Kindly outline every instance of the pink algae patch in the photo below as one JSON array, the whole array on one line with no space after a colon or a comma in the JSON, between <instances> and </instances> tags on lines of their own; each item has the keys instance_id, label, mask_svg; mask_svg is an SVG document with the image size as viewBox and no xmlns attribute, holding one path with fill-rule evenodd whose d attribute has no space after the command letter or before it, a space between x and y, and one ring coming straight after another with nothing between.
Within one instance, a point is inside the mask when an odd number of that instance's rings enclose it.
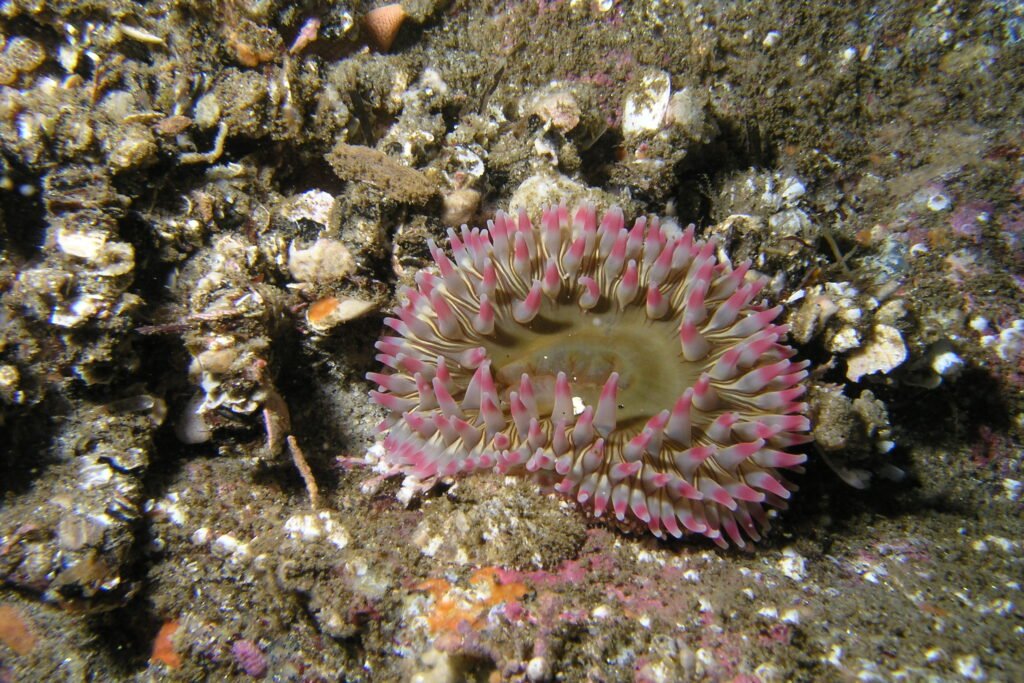
<instances>
[{"instance_id":1,"label":"pink algae patch","mask_svg":"<svg viewBox=\"0 0 1024 683\"><path fill-rule=\"evenodd\" d=\"M0 605L0 642L18 655L25 656L32 652L37 642L37 637L33 630L31 621L27 618L17 609L9 605Z\"/></svg>"},{"instance_id":2,"label":"pink algae patch","mask_svg":"<svg viewBox=\"0 0 1024 683\"><path fill-rule=\"evenodd\" d=\"M553 587L564 585L582 583L587 577L587 570L582 561L567 560L560 565L555 572L540 570L525 572L515 570L498 568L498 578L503 582L525 581L532 585L539 587Z\"/></svg>"}]
</instances>

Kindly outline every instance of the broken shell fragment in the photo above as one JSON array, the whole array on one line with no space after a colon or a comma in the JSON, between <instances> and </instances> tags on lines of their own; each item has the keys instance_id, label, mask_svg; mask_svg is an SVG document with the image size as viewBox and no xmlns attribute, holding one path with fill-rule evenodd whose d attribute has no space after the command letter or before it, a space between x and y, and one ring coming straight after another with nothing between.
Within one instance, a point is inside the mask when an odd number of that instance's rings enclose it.
<instances>
[{"instance_id":1,"label":"broken shell fragment","mask_svg":"<svg viewBox=\"0 0 1024 683\"><path fill-rule=\"evenodd\" d=\"M314 332L325 333L340 324L361 317L375 309L376 305L372 302L346 297L326 297L311 304L306 313L306 319L309 326Z\"/></svg>"},{"instance_id":2,"label":"broken shell fragment","mask_svg":"<svg viewBox=\"0 0 1024 683\"><path fill-rule=\"evenodd\" d=\"M289 272L296 281L312 283L329 283L342 279L354 271L355 263L350 251L342 242L332 239L320 238L307 248L298 247L294 241L289 247L288 264Z\"/></svg>"},{"instance_id":3,"label":"broken shell fragment","mask_svg":"<svg viewBox=\"0 0 1024 683\"><path fill-rule=\"evenodd\" d=\"M646 74L640 81L640 89L626 99L623 110L622 125L623 136L629 138L656 131L662 126L669 105L671 93L671 80L669 74L663 71L656 71Z\"/></svg>"},{"instance_id":4,"label":"broken shell fragment","mask_svg":"<svg viewBox=\"0 0 1024 683\"><path fill-rule=\"evenodd\" d=\"M455 190L443 198L443 206L442 221L445 225L460 226L471 221L479 207L481 199L481 192L470 188L464 188Z\"/></svg>"},{"instance_id":5,"label":"broken shell fragment","mask_svg":"<svg viewBox=\"0 0 1024 683\"><path fill-rule=\"evenodd\" d=\"M106 232L96 231L92 232L72 231L62 227L57 233L57 244L64 253L68 255L90 261L97 258L107 241L107 236Z\"/></svg>"},{"instance_id":6,"label":"broken shell fragment","mask_svg":"<svg viewBox=\"0 0 1024 683\"><path fill-rule=\"evenodd\" d=\"M886 374L897 367L905 361L907 356L907 350L899 330L892 326L879 324L875 326L871 340L863 347L849 357L847 364L847 378L851 381L857 382L862 376L879 372Z\"/></svg>"},{"instance_id":7,"label":"broken shell fragment","mask_svg":"<svg viewBox=\"0 0 1024 683\"><path fill-rule=\"evenodd\" d=\"M553 83L550 87L543 90L524 104L525 114L536 116L544 123L545 130L552 128L562 133L567 133L576 128L582 117L582 112L576 97L571 90Z\"/></svg>"}]
</instances>

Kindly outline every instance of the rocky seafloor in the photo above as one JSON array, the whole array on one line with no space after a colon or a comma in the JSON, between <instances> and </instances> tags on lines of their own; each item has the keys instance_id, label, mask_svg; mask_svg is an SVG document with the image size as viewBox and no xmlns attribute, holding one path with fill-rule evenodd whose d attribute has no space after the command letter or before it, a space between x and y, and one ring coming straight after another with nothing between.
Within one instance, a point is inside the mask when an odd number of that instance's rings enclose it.
<instances>
[{"instance_id":1,"label":"rocky seafloor","mask_svg":"<svg viewBox=\"0 0 1024 683\"><path fill-rule=\"evenodd\" d=\"M258 0L2 0L0 18L0 681L175 680L386 681L1018 681L1024 679L1024 473L1024 4L997 0L852 3L586 0L349 2ZM703 539L663 540L604 524L526 481L485 475L442 480L426 491L384 471L376 444L383 411L369 400L376 342L399 288L431 263L427 240L443 241L448 226L482 225L501 208L538 215L549 203L584 201L690 222L770 278L766 296L784 304L790 344L813 363L807 389L815 439L796 495L760 544L724 551Z\"/></svg>"}]
</instances>

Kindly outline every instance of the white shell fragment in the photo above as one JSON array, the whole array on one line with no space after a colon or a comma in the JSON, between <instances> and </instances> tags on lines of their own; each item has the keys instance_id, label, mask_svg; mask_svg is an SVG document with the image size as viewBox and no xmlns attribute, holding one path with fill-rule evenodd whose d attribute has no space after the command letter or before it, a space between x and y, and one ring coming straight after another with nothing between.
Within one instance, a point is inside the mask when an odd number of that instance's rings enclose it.
<instances>
[{"instance_id":1,"label":"white shell fragment","mask_svg":"<svg viewBox=\"0 0 1024 683\"><path fill-rule=\"evenodd\" d=\"M291 516L284 524L284 531L289 536L307 542L312 542L325 538L338 549L342 549L348 545L349 539L347 531L339 525L330 512L325 511L317 513L301 513Z\"/></svg>"},{"instance_id":2,"label":"white shell fragment","mask_svg":"<svg viewBox=\"0 0 1024 683\"><path fill-rule=\"evenodd\" d=\"M960 373L964 366L964 360L952 350L945 350L935 355L931 362L931 367L934 372L941 377L946 378L956 377Z\"/></svg>"},{"instance_id":3,"label":"white shell fragment","mask_svg":"<svg viewBox=\"0 0 1024 683\"><path fill-rule=\"evenodd\" d=\"M707 98L693 88L688 86L672 94L669 103L665 116L665 122L683 131L687 136L696 141L709 142L718 132L718 128L710 118L707 109Z\"/></svg>"},{"instance_id":4,"label":"white shell fragment","mask_svg":"<svg viewBox=\"0 0 1024 683\"><path fill-rule=\"evenodd\" d=\"M286 201L279 210L281 217L291 221L308 220L323 226L329 225L331 213L335 205L335 198L330 194L324 191L314 189L295 196Z\"/></svg>"},{"instance_id":5,"label":"white shell fragment","mask_svg":"<svg viewBox=\"0 0 1024 683\"><path fill-rule=\"evenodd\" d=\"M63 228L58 232L57 241L60 249L65 253L71 256L87 260L93 260L99 255L107 241L107 235L103 232L98 231L88 232L72 232Z\"/></svg>"},{"instance_id":6,"label":"white shell fragment","mask_svg":"<svg viewBox=\"0 0 1024 683\"><path fill-rule=\"evenodd\" d=\"M627 98L624 105L622 124L622 131L627 138L660 129L669 106L671 91L671 84L669 75L662 70L645 75L640 82L640 90Z\"/></svg>"},{"instance_id":7,"label":"white shell fragment","mask_svg":"<svg viewBox=\"0 0 1024 683\"><path fill-rule=\"evenodd\" d=\"M297 247L295 241L289 246L288 269L294 279L299 282L320 283L328 283L342 279L355 270L355 262L347 247L338 240L322 238L305 248Z\"/></svg>"},{"instance_id":8,"label":"white shell fragment","mask_svg":"<svg viewBox=\"0 0 1024 683\"><path fill-rule=\"evenodd\" d=\"M1024 351L1024 319L1018 319L996 334L983 335L980 340L982 347L992 348L1002 361L1009 361L1019 358ZM980 319L971 326L983 332L989 330L987 321Z\"/></svg>"},{"instance_id":9,"label":"white shell fragment","mask_svg":"<svg viewBox=\"0 0 1024 683\"><path fill-rule=\"evenodd\" d=\"M828 350L833 353L843 353L858 347L860 344L860 337L856 329L850 326L845 326L838 331L828 339L827 344Z\"/></svg>"},{"instance_id":10,"label":"white shell fragment","mask_svg":"<svg viewBox=\"0 0 1024 683\"><path fill-rule=\"evenodd\" d=\"M901 335L897 329L888 325L876 325L871 340L863 347L849 357L847 364L847 378L851 381L857 382L862 376L879 372L886 374L904 362L907 356L907 350Z\"/></svg>"}]
</instances>

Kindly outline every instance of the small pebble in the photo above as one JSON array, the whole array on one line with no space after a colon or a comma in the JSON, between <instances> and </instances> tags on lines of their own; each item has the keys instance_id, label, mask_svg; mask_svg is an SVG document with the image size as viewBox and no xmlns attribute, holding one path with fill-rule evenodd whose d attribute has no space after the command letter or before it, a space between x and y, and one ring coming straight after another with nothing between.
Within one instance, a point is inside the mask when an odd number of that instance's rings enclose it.
<instances>
[{"instance_id":1,"label":"small pebble","mask_svg":"<svg viewBox=\"0 0 1024 683\"><path fill-rule=\"evenodd\" d=\"M550 665L545 657L534 657L527 663L526 672L527 679L532 683L543 683L550 680L552 673Z\"/></svg>"}]
</instances>

